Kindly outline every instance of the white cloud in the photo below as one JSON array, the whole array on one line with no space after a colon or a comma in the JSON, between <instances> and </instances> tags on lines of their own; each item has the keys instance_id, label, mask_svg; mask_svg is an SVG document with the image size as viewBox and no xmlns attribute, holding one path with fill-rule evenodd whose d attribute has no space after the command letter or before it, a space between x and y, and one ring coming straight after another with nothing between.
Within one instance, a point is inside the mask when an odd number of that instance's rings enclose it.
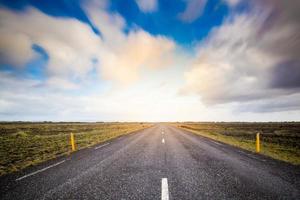
<instances>
[{"instance_id":1,"label":"white cloud","mask_svg":"<svg viewBox=\"0 0 300 200\"><path fill-rule=\"evenodd\" d=\"M231 7L233 7L239 4L242 0L223 0Z\"/></svg>"},{"instance_id":2,"label":"white cloud","mask_svg":"<svg viewBox=\"0 0 300 200\"><path fill-rule=\"evenodd\" d=\"M175 56L175 50L176 46L174 42L171 40L161 36L153 36L146 32L138 28L134 30L131 30L127 35L123 31L125 24L123 18L116 14L112 15L107 13L103 10L97 8L94 4L90 4L86 8L87 13L92 22L99 28L103 37L103 48L101 54L99 54L99 58L103 71L102 71L104 78L119 81L123 84L127 84L138 79L138 75L141 68L145 67L152 68L162 68L171 65L172 61Z\"/></svg>"},{"instance_id":3,"label":"white cloud","mask_svg":"<svg viewBox=\"0 0 300 200\"><path fill-rule=\"evenodd\" d=\"M36 44L40 46L46 51L49 56L49 60L47 68L47 72L49 76L70 77L76 77L83 78L92 68L92 58L97 57L101 41L99 37L93 33L92 29L87 25L74 19L58 18L48 16L33 8L28 8L23 12L15 12L1 8L0 11L0 20L1 26L0 30L1 46L0 45L1 52L5 52L0 57L5 56L4 60L12 64L16 64L20 66L24 65L33 58L34 52L32 45Z\"/></svg>"},{"instance_id":4,"label":"white cloud","mask_svg":"<svg viewBox=\"0 0 300 200\"><path fill-rule=\"evenodd\" d=\"M185 0L186 2L186 6L185 10L181 13L180 12L179 17L182 21L190 23L194 21L200 17L204 9L207 2L207 0Z\"/></svg>"},{"instance_id":5,"label":"white cloud","mask_svg":"<svg viewBox=\"0 0 300 200\"><path fill-rule=\"evenodd\" d=\"M152 12L157 10L158 4L158 0L136 0L136 2L140 10L146 13Z\"/></svg>"},{"instance_id":6,"label":"white cloud","mask_svg":"<svg viewBox=\"0 0 300 200\"><path fill-rule=\"evenodd\" d=\"M0 47L1 45L0 54L1 64L11 64L18 67L22 67L23 66L28 62L36 57L35 51L34 53L30 47L31 47L31 42L29 38L23 35L18 33L16 34L11 34L11 32L1 29L0 32Z\"/></svg>"},{"instance_id":7,"label":"white cloud","mask_svg":"<svg viewBox=\"0 0 300 200\"><path fill-rule=\"evenodd\" d=\"M11 74L0 73L0 82L1 86L0 95L0 120L6 119L25 120L91 120L98 121L103 120L107 121L114 120L134 121L151 120L155 121L164 120L178 120L183 116L191 118L191 110L196 110L190 106L198 103L194 99L188 98L188 102L193 102L193 104L187 103L186 98L177 96L174 87L179 87L177 71L171 71L174 69L168 68L164 72L169 74L170 76L166 82L162 83L166 78L164 74L156 73L151 77L145 73L144 81L133 86L114 91L109 87L103 93L87 93L86 91L80 95L65 92L44 86L39 86L40 82L27 79L20 79L15 77Z\"/></svg>"},{"instance_id":8,"label":"white cloud","mask_svg":"<svg viewBox=\"0 0 300 200\"><path fill-rule=\"evenodd\" d=\"M91 22L101 32L100 36L94 33L90 26L75 19L63 18L49 16L36 9L29 7L23 11L18 12L4 8L0 8L0 36L1 62L6 58L5 62L22 67L36 56L36 52L32 49L32 45L36 44L43 48L49 56L49 60L46 66L46 79L32 80L24 74L19 74L19 70L13 70L9 73L0 72L0 120L135 120L150 119L145 117L150 110L156 109L160 114L164 112L161 106L157 104L151 107L153 96L165 95L152 87L148 88L141 86L144 81L125 87L114 87L115 83L122 85L127 85L139 79L142 74L155 84L158 80L152 77L153 73L160 70L172 69L167 67L177 63L180 56L176 55L176 44L170 39L160 36L153 36L139 28L124 33L126 22L120 15L107 12L105 8L106 3L100 3L85 5L85 10ZM100 77L111 81L103 81L103 79L84 80L91 78L91 73L97 72ZM6 40L2 39L4 35L7 35ZM15 40L19 37L18 44ZM24 39L24 45L20 45ZM112 81L113 86L109 85Z\"/></svg>"},{"instance_id":9,"label":"white cloud","mask_svg":"<svg viewBox=\"0 0 300 200\"><path fill-rule=\"evenodd\" d=\"M120 120L129 121L154 120L158 121L179 120L294 120L299 118L299 109L298 64L299 57L297 34L298 24L294 17L297 9L284 4L283 14L273 13L274 8L245 15L236 15L229 18L220 28L216 28L197 48L197 57L190 61L181 59L184 53L178 53L178 48L172 40L161 36L153 36L139 28L123 33L127 23L120 15L110 13L105 10L105 1L98 1L97 5L86 5L85 9L91 22L101 33L100 37L86 24L74 19L53 17L29 7L24 13L0 8L0 52L1 64L10 63L20 68L38 55L32 48L33 43L43 47L49 56L49 62L46 67L47 76L45 80L31 80L26 75L0 72L0 120ZM108 82L100 80L89 80L83 84L78 79L90 78L91 70L98 72L102 78L126 85L138 79L142 80L127 87L115 88ZM192 95L180 96L176 94L183 82L182 72L187 69L185 73L186 86L181 91ZM287 68L281 68L286 61L292 60ZM208 104L219 104L212 107L203 105L202 101ZM66 92L63 88L75 90ZM238 113L231 113L235 109ZM249 113L251 110L258 113ZM189 66L188 69L181 66Z\"/></svg>"},{"instance_id":10,"label":"white cloud","mask_svg":"<svg viewBox=\"0 0 300 200\"><path fill-rule=\"evenodd\" d=\"M282 3L280 10L275 9L272 4L257 6L248 14L237 14L230 17L226 20L224 24L212 31L207 39L200 44L197 49L197 55L190 69L185 72L186 86L180 91L183 93L192 93L200 95L203 102L207 104L218 104L236 102L243 102L259 100L265 100L273 98L283 98L287 95L300 93L299 75L300 65L299 56L300 42L295 38L299 37L300 25L292 21L297 17L297 11L289 6L288 3ZM283 74L294 74L287 78ZM251 110L251 106L246 109Z\"/></svg>"},{"instance_id":11,"label":"white cloud","mask_svg":"<svg viewBox=\"0 0 300 200\"><path fill-rule=\"evenodd\" d=\"M53 120L58 121L162 121L179 121L183 120L188 121L194 120L195 121L254 121L267 120L271 121L294 120L299 119L299 112L292 111L268 114L261 111L258 113L249 113L248 110L237 110L236 114L231 111L237 108L232 105L220 105L212 107L205 107L199 100L197 96L178 96L175 89L181 86L181 72L172 68L165 68L162 73L156 72L149 74L144 74L143 81L130 87L119 89L115 92L110 86L106 86L99 91L98 89L92 92L86 90L82 90L78 93L70 93L43 85L38 81L23 78L15 77L12 74L0 72L0 120L23 120L28 121L32 120L37 121ZM86 88L91 88L98 84L90 83ZM296 96L291 96L296 104ZM253 104L249 104L246 106L253 106Z\"/></svg>"},{"instance_id":12,"label":"white cloud","mask_svg":"<svg viewBox=\"0 0 300 200\"><path fill-rule=\"evenodd\" d=\"M101 37L94 33L90 26L75 19L52 17L45 14L33 8L28 8L23 12L17 12L2 8L0 10L0 38L1 62L15 65L21 67L37 56L35 51L32 49L32 45L36 44L42 47L49 56L46 70L50 79L47 83L53 83L57 80L68 88L75 88L73 83L67 83L75 79L83 80L91 70L95 69L103 78L125 84L130 83L138 79L140 69L146 67L152 68L159 67L163 67L169 64L175 49L175 43L169 39L159 36L155 37L138 28L126 34L123 31L126 24L124 20L120 15L108 13L105 9L106 4L98 3L94 4L85 5L85 9L91 21L101 31Z\"/></svg>"}]
</instances>

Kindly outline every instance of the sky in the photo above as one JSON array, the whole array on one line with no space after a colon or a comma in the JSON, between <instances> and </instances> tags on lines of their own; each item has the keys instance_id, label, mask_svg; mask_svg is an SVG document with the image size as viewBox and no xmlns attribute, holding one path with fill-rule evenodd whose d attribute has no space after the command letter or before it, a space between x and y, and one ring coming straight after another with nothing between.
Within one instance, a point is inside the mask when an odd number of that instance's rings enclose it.
<instances>
[{"instance_id":1,"label":"sky","mask_svg":"<svg viewBox=\"0 0 300 200\"><path fill-rule=\"evenodd\" d=\"M288 0L159 0L0 0L0 121L186 121L300 121L300 1Z\"/></svg>"}]
</instances>

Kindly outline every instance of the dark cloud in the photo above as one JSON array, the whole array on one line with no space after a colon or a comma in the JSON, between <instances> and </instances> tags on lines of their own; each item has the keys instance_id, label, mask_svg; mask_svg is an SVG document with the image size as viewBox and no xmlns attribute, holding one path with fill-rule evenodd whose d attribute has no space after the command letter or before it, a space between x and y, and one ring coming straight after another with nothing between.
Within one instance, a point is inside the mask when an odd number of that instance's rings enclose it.
<instances>
[{"instance_id":1,"label":"dark cloud","mask_svg":"<svg viewBox=\"0 0 300 200\"><path fill-rule=\"evenodd\" d=\"M271 87L275 88L290 89L299 89L300 91L300 60L296 60L294 61L290 61L282 63L274 67L274 68L271 73Z\"/></svg>"},{"instance_id":2,"label":"dark cloud","mask_svg":"<svg viewBox=\"0 0 300 200\"><path fill-rule=\"evenodd\" d=\"M300 93L300 1L287 0L283 1L277 0L254 0L250 2L251 7L245 12L232 13L224 22L221 26L214 29L210 34L207 39L199 44L197 51L197 55L190 69L184 74L187 82L183 90L199 94L203 102L208 105L238 102L242 105L248 102L260 104L258 107L252 106L246 107L249 110L265 111L299 109L298 103L296 107L293 99L286 99L283 105L278 99L283 99L287 96ZM277 99L276 103L258 103L258 101L270 102L269 99Z\"/></svg>"},{"instance_id":3,"label":"dark cloud","mask_svg":"<svg viewBox=\"0 0 300 200\"><path fill-rule=\"evenodd\" d=\"M237 110L240 112L255 112L260 113L275 112L294 111L300 110L300 103L299 98L300 100L300 94L296 94L292 95L288 95L283 97L265 100L262 100L245 103L239 106Z\"/></svg>"},{"instance_id":4,"label":"dark cloud","mask_svg":"<svg viewBox=\"0 0 300 200\"><path fill-rule=\"evenodd\" d=\"M263 2L261 1L256 1L257 4L271 9L270 15L266 18L261 29L266 34L273 33L266 37L269 37L273 39L264 45L262 49L279 58L279 63L273 67L270 71L270 87L273 88L296 89L296 88L300 89L300 11L299 13L300 5L300 1L284 0L286 1L274 0L268 0Z\"/></svg>"}]
</instances>

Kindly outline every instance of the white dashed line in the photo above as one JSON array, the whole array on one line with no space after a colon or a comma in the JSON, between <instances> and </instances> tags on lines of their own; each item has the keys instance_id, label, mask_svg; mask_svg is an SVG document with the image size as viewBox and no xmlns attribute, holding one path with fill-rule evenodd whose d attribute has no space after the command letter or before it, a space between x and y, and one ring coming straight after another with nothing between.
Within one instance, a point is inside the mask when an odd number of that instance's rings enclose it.
<instances>
[{"instance_id":1,"label":"white dashed line","mask_svg":"<svg viewBox=\"0 0 300 200\"><path fill-rule=\"evenodd\" d=\"M222 146L222 144L214 141L211 141L212 143Z\"/></svg>"},{"instance_id":2,"label":"white dashed line","mask_svg":"<svg viewBox=\"0 0 300 200\"><path fill-rule=\"evenodd\" d=\"M162 142L163 143L165 143L165 139L163 137Z\"/></svg>"},{"instance_id":3,"label":"white dashed line","mask_svg":"<svg viewBox=\"0 0 300 200\"><path fill-rule=\"evenodd\" d=\"M98 146L94 148L96 150L105 146L109 144L110 143L105 143L105 144Z\"/></svg>"},{"instance_id":4,"label":"white dashed line","mask_svg":"<svg viewBox=\"0 0 300 200\"><path fill-rule=\"evenodd\" d=\"M161 194L161 200L169 200L168 184L167 178L162 178Z\"/></svg>"},{"instance_id":5,"label":"white dashed line","mask_svg":"<svg viewBox=\"0 0 300 200\"><path fill-rule=\"evenodd\" d=\"M44 171L48 169L56 166L61 164L65 162L65 160L63 160L59 162L49 166L40 170L38 170L34 172L21 177L16 179L16 181L18 181L28 177Z\"/></svg>"}]
</instances>

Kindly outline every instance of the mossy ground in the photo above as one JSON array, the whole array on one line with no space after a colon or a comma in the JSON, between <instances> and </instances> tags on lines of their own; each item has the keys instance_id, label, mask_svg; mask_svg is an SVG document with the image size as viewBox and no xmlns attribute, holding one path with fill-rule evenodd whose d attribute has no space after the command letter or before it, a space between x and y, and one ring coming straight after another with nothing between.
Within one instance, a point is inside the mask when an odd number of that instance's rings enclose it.
<instances>
[{"instance_id":1,"label":"mossy ground","mask_svg":"<svg viewBox=\"0 0 300 200\"><path fill-rule=\"evenodd\" d=\"M70 132L74 133L75 137L76 145L77 150L121 136L132 132L138 130L152 126L148 123L0 123L0 176L9 173L17 171L29 166L35 165L42 162L59 156L68 154L71 152L70 139Z\"/></svg>"},{"instance_id":2,"label":"mossy ground","mask_svg":"<svg viewBox=\"0 0 300 200\"><path fill-rule=\"evenodd\" d=\"M241 148L254 152L255 152L255 137L257 132L260 132L261 144L261 151L260 153L276 159L291 163L295 165L300 165L300 123L295 122L269 123L198 123L172 123L177 127L185 129L194 133Z\"/></svg>"}]
</instances>

